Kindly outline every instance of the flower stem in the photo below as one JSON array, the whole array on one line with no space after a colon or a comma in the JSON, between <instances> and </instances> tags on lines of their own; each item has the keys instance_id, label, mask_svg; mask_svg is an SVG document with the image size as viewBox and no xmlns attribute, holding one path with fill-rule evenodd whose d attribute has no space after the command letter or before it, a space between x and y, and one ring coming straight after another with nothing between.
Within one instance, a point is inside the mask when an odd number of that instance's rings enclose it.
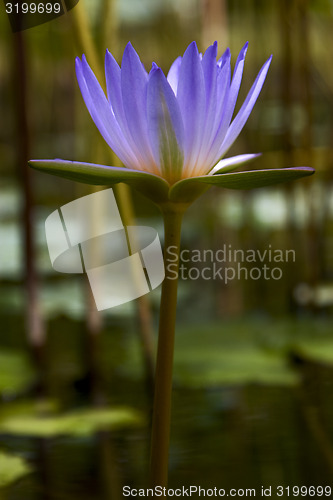
<instances>
[{"instance_id":1,"label":"flower stem","mask_svg":"<svg viewBox=\"0 0 333 500\"><path fill-rule=\"evenodd\" d=\"M185 207L174 204L163 208L164 222L164 253L165 277L162 288L160 311L158 345L155 376L155 384L152 428L150 474L150 487L160 486L167 487L169 452L171 405L174 343L177 300L178 273L182 217Z\"/></svg>"}]
</instances>

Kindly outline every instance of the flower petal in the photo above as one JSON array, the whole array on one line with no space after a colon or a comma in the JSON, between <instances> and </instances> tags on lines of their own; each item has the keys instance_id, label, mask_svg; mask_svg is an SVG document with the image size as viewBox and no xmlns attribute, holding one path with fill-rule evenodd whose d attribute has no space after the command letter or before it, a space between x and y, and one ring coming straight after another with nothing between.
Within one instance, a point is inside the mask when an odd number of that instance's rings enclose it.
<instances>
[{"instance_id":1,"label":"flower petal","mask_svg":"<svg viewBox=\"0 0 333 500\"><path fill-rule=\"evenodd\" d=\"M105 69L107 92L108 98L112 108L113 112L121 130L132 152L136 159L142 157L141 152L134 141L130 132L128 126L124 111L122 94L121 83L121 70L118 64L110 52L107 49L105 57ZM140 164L137 160L135 168L142 169Z\"/></svg>"},{"instance_id":2,"label":"flower petal","mask_svg":"<svg viewBox=\"0 0 333 500\"><path fill-rule=\"evenodd\" d=\"M76 57L76 73L79 86L87 108L96 126L105 140L124 164L128 166L136 167L136 161L131 152L127 142L121 131L103 91L98 82L94 74L88 64L84 55L81 60Z\"/></svg>"},{"instance_id":3,"label":"flower petal","mask_svg":"<svg viewBox=\"0 0 333 500\"><path fill-rule=\"evenodd\" d=\"M266 77L272 59L272 55L265 63L259 72L241 108L232 122L227 132L226 136L222 145L219 151L219 156L222 157L231 146L235 140L238 136L245 124L253 108L260 93Z\"/></svg>"},{"instance_id":4,"label":"flower petal","mask_svg":"<svg viewBox=\"0 0 333 500\"><path fill-rule=\"evenodd\" d=\"M155 161L160 167L161 173L163 177L172 183L181 178L184 158L183 148L184 136L184 130L181 113L179 107L176 97L169 84L162 70L156 67L150 72L147 94L147 109L148 131L151 143Z\"/></svg>"},{"instance_id":5,"label":"flower petal","mask_svg":"<svg viewBox=\"0 0 333 500\"><path fill-rule=\"evenodd\" d=\"M262 154L258 153L256 154L245 154L239 155L221 160L215 166L209 173L208 175L222 174L230 172L236 168L241 164L243 164L256 158Z\"/></svg>"},{"instance_id":6,"label":"flower petal","mask_svg":"<svg viewBox=\"0 0 333 500\"><path fill-rule=\"evenodd\" d=\"M185 138L184 147L185 153L184 170L183 175L186 176L195 165L201 145L206 106L205 85L202 67L196 43L192 42L186 50L181 63L177 93L177 97L182 115L185 133Z\"/></svg>"},{"instance_id":7,"label":"flower petal","mask_svg":"<svg viewBox=\"0 0 333 500\"><path fill-rule=\"evenodd\" d=\"M149 141L146 114L148 75L143 66L138 55L130 43L128 43L124 51L121 69L121 83L123 106L128 128L140 154L139 161L142 169L148 170L157 173L152 154Z\"/></svg>"},{"instance_id":8,"label":"flower petal","mask_svg":"<svg viewBox=\"0 0 333 500\"><path fill-rule=\"evenodd\" d=\"M222 57L220 62L221 70L218 76L218 94L217 98L216 125L216 132L213 136L213 140L210 147L209 154L205 161L208 170L213 165L221 158L219 151L228 129L235 107L239 91L243 73L245 58L248 46L248 42L247 41L241 50L237 58L230 87L228 87L230 76L230 51L227 50Z\"/></svg>"},{"instance_id":9,"label":"flower petal","mask_svg":"<svg viewBox=\"0 0 333 500\"><path fill-rule=\"evenodd\" d=\"M236 62L232 79L226 103L225 112L223 119L223 121L229 125L234 111L241 83L244 68L245 58L248 46L248 42L245 43L239 54Z\"/></svg>"},{"instance_id":10,"label":"flower petal","mask_svg":"<svg viewBox=\"0 0 333 500\"><path fill-rule=\"evenodd\" d=\"M205 85L206 101L205 126L204 127L201 143L201 148L199 154L198 153L197 167L191 170L191 175L199 175L205 173L205 170L203 171L202 167L207 165L205 161L207 156L211 142L211 139L214 133L214 129L217 103L217 71L218 67L216 62L217 50L217 41L209 47L208 47L202 59L202 65Z\"/></svg>"},{"instance_id":11,"label":"flower petal","mask_svg":"<svg viewBox=\"0 0 333 500\"><path fill-rule=\"evenodd\" d=\"M58 159L52 160L32 160L28 162L32 168L61 177L84 183L96 185L110 185L122 182L128 184L136 189L156 203L160 203L167 200L168 191L169 187L167 182L160 177L150 173L127 168L113 167L102 165L82 162L78 162Z\"/></svg>"},{"instance_id":12,"label":"flower petal","mask_svg":"<svg viewBox=\"0 0 333 500\"><path fill-rule=\"evenodd\" d=\"M121 70L118 64L110 52L107 49L105 56L105 70L107 93L108 98L109 102L112 106L113 112L120 126L123 131L127 129L127 124L124 112L121 88Z\"/></svg>"},{"instance_id":13,"label":"flower petal","mask_svg":"<svg viewBox=\"0 0 333 500\"><path fill-rule=\"evenodd\" d=\"M220 66L218 70L216 86L215 116L212 132L205 145L205 149L201 153L200 162L205 165L206 168L204 173L208 172L212 166L216 163L217 159L218 151L220 148L228 128L229 123L227 122L226 113L229 91L231 74L230 61L231 56L229 48L227 49L220 60Z\"/></svg>"},{"instance_id":14,"label":"flower petal","mask_svg":"<svg viewBox=\"0 0 333 500\"><path fill-rule=\"evenodd\" d=\"M175 95L177 95L177 90L179 77L179 73L182 60L182 56L179 56L172 64L169 70L167 77L167 79Z\"/></svg>"}]
</instances>

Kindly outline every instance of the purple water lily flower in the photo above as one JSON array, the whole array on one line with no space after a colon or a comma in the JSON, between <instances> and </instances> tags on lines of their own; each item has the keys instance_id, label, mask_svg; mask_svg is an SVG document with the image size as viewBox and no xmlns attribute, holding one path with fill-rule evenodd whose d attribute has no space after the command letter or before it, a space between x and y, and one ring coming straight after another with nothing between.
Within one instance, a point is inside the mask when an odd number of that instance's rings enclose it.
<instances>
[{"instance_id":1,"label":"purple water lily flower","mask_svg":"<svg viewBox=\"0 0 333 500\"><path fill-rule=\"evenodd\" d=\"M250 114L262 88L271 60L271 56L264 64L237 115L232 119L241 83L248 42L244 46L238 56L232 78L229 49L217 60L217 42L208 48L203 56L199 54L196 42L191 42L183 56L175 60L166 76L154 62L148 74L138 55L130 43L125 47L121 68L108 50L105 57L105 69L107 92L106 97L84 56L76 59L76 74L83 98L91 116L103 137L127 168L149 172L161 176L171 185L181 179L214 173L220 169L252 159L257 155L242 155L224 160L222 164L218 164L240 133Z\"/></svg>"},{"instance_id":2,"label":"purple water lily flower","mask_svg":"<svg viewBox=\"0 0 333 500\"><path fill-rule=\"evenodd\" d=\"M210 46L202 57L193 41L182 56L174 61L167 75L154 63L148 74L132 45L128 43L124 52L121 69L110 53L106 52L105 67L107 98L84 56L76 59L77 79L85 102L91 116L103 137L125 166L119 167L65 160L33 160L29 162L33 168L59 176L90 184L107 185L123 182L135 188L159 205L167 203L191 203L212 185L234 189L247 189L266 186L310 175L315 171L309 167L298 167L231 172L240 164L255 158L258 154L244 154L228 158L223 158L243 128L261 91L271 61L271 57L264 63L238 113L233 117L242 77L248 43L244 45L238 56L232 76L229 49L217 60L217 42Z\"/></svg>"}]
</instances>

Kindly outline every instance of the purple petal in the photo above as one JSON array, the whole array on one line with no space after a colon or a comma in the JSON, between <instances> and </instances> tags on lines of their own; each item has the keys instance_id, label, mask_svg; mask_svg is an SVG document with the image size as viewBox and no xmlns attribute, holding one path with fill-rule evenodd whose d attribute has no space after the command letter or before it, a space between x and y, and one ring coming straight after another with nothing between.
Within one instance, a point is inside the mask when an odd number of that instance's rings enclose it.
<instances>
[{"instance_id":1,"label":"purple petal","mask_svg":"<svg viewBox=\"0 0 333 500\"><path fill-rule=\"evenodd\" d=\"M217 96L216 109L215 128L216 132L220 127L223 118L226 113L227 105L227 100L229 96L230 85L231 77L231 54L228 48L223 55L221 59L221 65L219 68L217 78Z\"/></svg>"},{"instance_id":2,"label":"purple petal","mask_svg":"<svg viewBox=\"0 0 333 500\"><path fill-rule=\"evenodd\" d=\"M205 129L204 138L203 142L206 143L208 137L210 137L214 126L216 110L217 90L217 66L216 62L217 50L217 44L216 42L208 48L205 53L202 60L202 64L205 84L206 98L206 106Z\"/></svg>"},{"instance_id":3,"label":"purple petal","mask_svg":"<svg viewBox=\"0 0 333 500\"><path fill-rule=\"evenodd\" d=\"M149 79L147 95L147 111L148 129L155 161L160 167L163 177L172 183L181 178L184 157L183 150L184 131L181 114L176 97L163 72L160 68L156 68L151 73Z\"/></svg>"},{"instance_id":4,"label":"purple petal","mask_svg":"<svg viewBox=\"0 0 333 500\"><path fill-rule=\"evenodd\" d=\"M259 72L256 79L249 92L241 108L231 124L228 130L224 141L219 152L220 157L224 155L225 153L230 147L238 136L245 124L252 110L259 95L265 80L272 59L272 55L265 63Z\"/></svg>"},{"instance_id":5,"label":"purple petal","mask_svg":"<svg viewBox=\"0 0 333 500\"><path fill-rule=\"evenodd\" d=\"M227 105L226 112L227 117L230 121L232 117L236 103L239 91L242 78L245 60L246 53L248 48L248 41L241 50L238 56L235 67L231 83L230 88L229 96Z\"/></svg>"},{"instance_id":6,"label":"purple petal","mask_svg":"<svg viewBox=\"0 0 333 500\"><path fill-rule=\"evenodd\" d=\"M254 154L244 154L235 156L220 160L214 168L210 171L208 175L221 174L229 172L238 167L238 165L242 164L261 156L261 153Z\"/></svg>"},{"instance_id":7,"label":"purple petal","mask_svg":"<svg viewBox=\"0 0 333 500\"><path fill-rule=\"evenodd\" d=\"M118 64L110 52L107 49L105 56L105 70L107 93L108 99L112 107L115 116L120 126L123 130L127 128L127 123L125 118L122 99L121 84L121 70Z\"/></svg>"},{"instance_id":8,"label":"purple petal","mask_svg":"<svg viewBox=\"0 0 333 500\"><path fill-rule=\"evenodd\" d=\"M217 77L217 91L215 116L214 125L211 135L205 146L205 156L202 151L201 163L205 163L207 166L207 170L216 163L219 158L218 153L219 150L227 132L229 124L226 117L225 110L229 95L229 89L231 73L230 62L230 52L228 49L223 56L221 69L219 71Z\"/></svg>"},{"instance_id":9,"label":"purple petal","mask_svg":"<svg viewBox=\"0 0 333 500\"><path fill-rule=\"evenodd\" d=\"M190 169L195 165L201 145L203 132L205 124L204 120L206 107L205 85L202 66L196 44L193 41L186 50L183 57L180 69L177 97L182 115L184 125L185 135L184 150L185 148L185 168L188 172L183 172L188 175Z\"/></svg>"},{"instance_id":10,"label":"purple petal","mask_svg":"<svg viewBox=\"0 0 333 500\"><path fill-rule=\"evenodd\" d=\"M98 82L94 74L88 64L84 55L81 60L76 57L76 71L78 83L84 100L88 110L92 118L104 139L109 145L120 159L126 166L131 166L137 169L137 162L135 158L132 154L127 142L121 131L103 91Z\"/></svg>"},{"instance_id":11,"label":"purple petal","mask_svg":"<svg viewBox=\"0 0 333 500\"><path fill-rule=\"evenodd\" d=\"M230 48L228 47L222 55L217 62L218 69L219 67L220 69L223 65L226 59L230 59Z\"/></svg>"},{"instance_id":12,"label":"purple petal","mask_svg":"<svg viewBox=\"0 0 333 500\"><path fill-rule=\"evenodd\" d=\"M182 60L182 56L179 56L172 64L168 73L167 78L168 81L175 95L177 94L177 90L179 77L179 72Z\"/></svg>"},{"instance_id":13,"label":"purple petal","mask_svg":"<svg viewBox=\"0 0 333 500\"><path fill-rule=\"evenodd\" d=\"M190 171L192 175L199 169L201 170L207 156L207 151L209 151L210 145L215 134L215 118L217 109L217 74L218 68L216 60L217 52L217 41L209 47L208 47L202 59L202 65L205 85L206 101L206 111L204 120L205 120L201 143L201 148L199 153L196 167L194 170Z\"/></svg>"},{"instance_id":14,"label":"purple petal","mask_svg":"<svg viewBox=\"0 0 333 500\"><path fill-rule=\"evenodd\" d=\"M141 157L140 152L130 133L124 111L121 86L121 70L118 64L110 52L107 49L105 57L105 69L107 92L108 98L117 121L127 141L135 156L139 158Z\"/></svg>"},{"instance_id":15,"label":"purple petal","mask_svg":"<svg viewBox=\"0 0 333 500\"><path fill-rule=\"evenodd\" d=\"M121 70L121 83L123 106L128 128L135 143L140 153L140 163L147 169L152 170L154 164L152 152L150 146L147 127L146 111L147 101L147 93L148 75L143 66L138 55L130 43L128 43L125 49L123 56Z\"/></svg>"}]
</instances>

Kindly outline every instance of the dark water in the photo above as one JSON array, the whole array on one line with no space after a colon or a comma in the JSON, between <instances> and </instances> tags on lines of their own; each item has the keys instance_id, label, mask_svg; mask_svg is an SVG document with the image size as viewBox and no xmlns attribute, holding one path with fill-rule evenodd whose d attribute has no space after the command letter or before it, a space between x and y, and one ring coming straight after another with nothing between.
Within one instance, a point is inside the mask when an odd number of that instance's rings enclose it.
<instances>
[{"instance_id":1,"label":"dark water","mask_svg":"<svg viewBox=\"0 0 333 500\"><path fill-rule=\"evenodd\" d=\"M223 325L223 336L220 326L180 328L177 333L169 477L169 488L197 486L208 489L255 489L257 496L261 496L261 488L272 488L271 498L279 498L276 487L333 486L333 364L331 360L331 325L328 317L318 321L275 320L270 323L244 321ZM25 458L33 471L0 491L0 500L111 500L123 498L122 487L147 488L151 405L142 375L142 364L133 327L127 320L113 321L112 328L107 324L101 338L100 364L108 406L128 406L139 412L143 418L139 425L112 428L84 435L59 435L52 437L21 436L0 431L0 449ZM49 324L46 354L47 358L45 379L49 396L58 402L61 414L90 406L89 389L85 378L86 348L84 323L59 317ZM5 328L0 335L2 355L7 348L23 348L22 325L17 320L3 317ZM13 395L14 401L37 400L31 387L29 392ZM0 406L1 410L10 405L7 394Z\"/></svg>"},{"instance_id":2,"label":"dark water","mask_svg":"<svg viewBox=\"0 0 333 500\"><path fill-rule=\"evenodd\" d=\"M170 488L188 487L194 484L203 488L255 488L258 497L261 487L294 486L324 486L332 484L332 452L333 428L330 416L333 400L322 393L322 402L311 401L309 388L291 388L248 385L230 388L223 387L200 390L176 388L174 394L172 437L170 457ZM1 436L0 445L6 449L24 455L36 470L6 489L6 498L11 500L64 499L93 499L122 498L121 489L125 484L135 488L145 488L148 450L148 434L145 428L140 429L99 433L91 437L79 438L60 437L55 439L17 438ZM133 384L131 388L133 392L141 389ZM326 377L325 370L318 375ZM126 395L131 400L131 392Z\"/></svg>"}]
</instances>

